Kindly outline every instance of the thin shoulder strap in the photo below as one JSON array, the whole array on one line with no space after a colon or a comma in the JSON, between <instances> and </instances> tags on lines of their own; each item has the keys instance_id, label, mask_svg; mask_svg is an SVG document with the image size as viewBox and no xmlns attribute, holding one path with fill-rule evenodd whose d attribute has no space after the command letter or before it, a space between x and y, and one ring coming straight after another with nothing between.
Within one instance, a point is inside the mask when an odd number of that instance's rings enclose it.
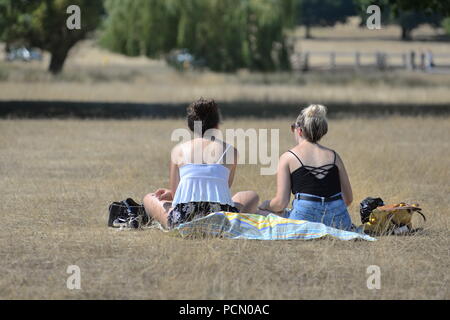
<instances>
[{"instance_id":1,"label":"thin shoulder strap","mask_svg":"<svg viewBox=\"0 0 450 320\"><path fill-rule=\"evenodd\" d=\"M287 151L289 152L295 156L298 160L302 166L304 166L302 162L298 156L292 151L290 150Z\"/></svg>"},{"instance_id":2,"label":"thin shoulder strap","mask_svg":"<svg viewBox=\"0 0 450 320\"><path fill-rule=\"evenodd\" d=\"M335 151L333 149L334 156L334 160L333 164L336 164L336 160L337 156Z\"/></svg>"},{"instance_id":3,"label":"thin shoulder strap","mask_svg":"<svg viewBox=\"0 0 450 320\"><path fill-rule=\"evenodd\" d=\"M227 147L219 159L216 163L217 164L219 164L222 160L225 155L228 151L230 149L231 145L228 145Z\"/></svg>"}]
</instances>

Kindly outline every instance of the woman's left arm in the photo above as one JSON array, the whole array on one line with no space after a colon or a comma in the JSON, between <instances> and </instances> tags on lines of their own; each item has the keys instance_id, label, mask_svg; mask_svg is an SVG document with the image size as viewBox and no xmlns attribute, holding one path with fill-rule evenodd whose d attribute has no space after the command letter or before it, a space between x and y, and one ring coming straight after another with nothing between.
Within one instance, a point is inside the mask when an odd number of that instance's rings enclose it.
<instances>
[{"instance_id":1,"label":"woman's left arm","mask_svg":"<svg viewBox=\"0 0 450 320\"><path fill-rule=\"evenodd\" d=\"M261 204L260 209L280 213L289 205L291 186L290 174L289 159L289 154L285 153L280 157L277 172L277 189L276 196L271 200L266 201Z\"/></svg>"},{"instance_id":2,"label":"woman's left arm","mask_svg":"<svg viewBox=\"0 0 450 320\"><path fill-rule=\"evenodd\" d=\"M341 186L342 196L346 206L348 206L352 203L353 199L353 195L351 186L349 178L346 169L342 160L338 154L336 160L336 165L338 166L339 170L339 174Z\"/></svg>"}]
</instances>

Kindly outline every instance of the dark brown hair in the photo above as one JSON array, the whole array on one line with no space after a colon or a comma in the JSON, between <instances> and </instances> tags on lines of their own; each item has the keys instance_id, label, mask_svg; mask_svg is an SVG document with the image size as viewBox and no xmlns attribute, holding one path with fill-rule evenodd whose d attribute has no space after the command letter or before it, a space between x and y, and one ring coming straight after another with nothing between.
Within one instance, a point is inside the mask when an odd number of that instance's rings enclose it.
<instances>
[{"instance_id":1,"label":"dark brown hair","mask_svg":"<svg viewBox=\"0 0 450 320\"><path fill-rule=\"evenodd\" d=\"M187 111L187 118L188 126L190 130L194 131L194 121L202 121L202 135L209 129L216 128L220 122L220 113L219 108L217 104L214 100L210 99L205 99L201 98L188 106Z\"/></svg>"}]
</instances>

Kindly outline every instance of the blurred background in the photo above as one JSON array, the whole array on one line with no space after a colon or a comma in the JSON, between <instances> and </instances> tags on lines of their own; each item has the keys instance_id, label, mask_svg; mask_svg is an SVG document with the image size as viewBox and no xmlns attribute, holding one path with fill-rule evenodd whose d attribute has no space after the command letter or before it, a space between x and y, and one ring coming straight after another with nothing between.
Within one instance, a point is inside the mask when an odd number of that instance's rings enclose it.
<instances>
[{"instance_id":1,"label":"blurred background","mask_svg":"<svg viewBox=\"0 0 450 320\"><path fill-rule=\"evenodd\" d=\"M299 106L313 102L327 104L332 112L448 112L450 97L450 5L448 1L364 0L198 0L54 0L40 1L18 0L0 0L0 115L5 116L63 116L67 114L83 116L127 117L183 115L185 105L200 96L214 98L224 104L224 115L246 115L267 116L296 114ZM381 10L381 29L370 30L365 23L373 13L366 13L370 4L377 4ZM80 7L81 29L69 30L65 24L72 15L65 10L74 3Z\"/></svg>"}]
</instances>

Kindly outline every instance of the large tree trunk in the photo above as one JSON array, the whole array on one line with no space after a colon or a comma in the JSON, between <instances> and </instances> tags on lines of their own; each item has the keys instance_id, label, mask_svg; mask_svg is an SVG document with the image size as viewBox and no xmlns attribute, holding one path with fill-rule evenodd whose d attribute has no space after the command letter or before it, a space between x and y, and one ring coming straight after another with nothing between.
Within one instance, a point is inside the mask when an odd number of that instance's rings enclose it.
<instances>
[{"instance_id":1,"label":"large tree trunk","mask_svg":"<svg viewBox=\"0 0 450 320\"><path fill-rule=\"evenodd\" d=\"M402 34L401 35L401 40L406 41L412 40L411 35L412 30L408 28L404 27L401 27Z\"/></svg>"},{"instance_id":2,"label":"large tree trunk","mask_svg":"<svg viewBox=\"0 0 450 320\"><path fill-rule=\"evenodd\" d=\"M69 49L63 48L58 48L58 49L51 52L51 59L49 67L49 71L53 74L59 74L63 69L63 67L69 51Z\"/></svg>"},{"instance_id":3,"label":"large tree trunk","mask_svg":"<svg viewBox=\"0 0 450 320\"><path fill-rule=\"evenodd\" d=\"M306 24L305 27L305 37L306 39L310 39L312 38L311 31L311 26L310 24Z\"/></svg>"}]
</instances>

